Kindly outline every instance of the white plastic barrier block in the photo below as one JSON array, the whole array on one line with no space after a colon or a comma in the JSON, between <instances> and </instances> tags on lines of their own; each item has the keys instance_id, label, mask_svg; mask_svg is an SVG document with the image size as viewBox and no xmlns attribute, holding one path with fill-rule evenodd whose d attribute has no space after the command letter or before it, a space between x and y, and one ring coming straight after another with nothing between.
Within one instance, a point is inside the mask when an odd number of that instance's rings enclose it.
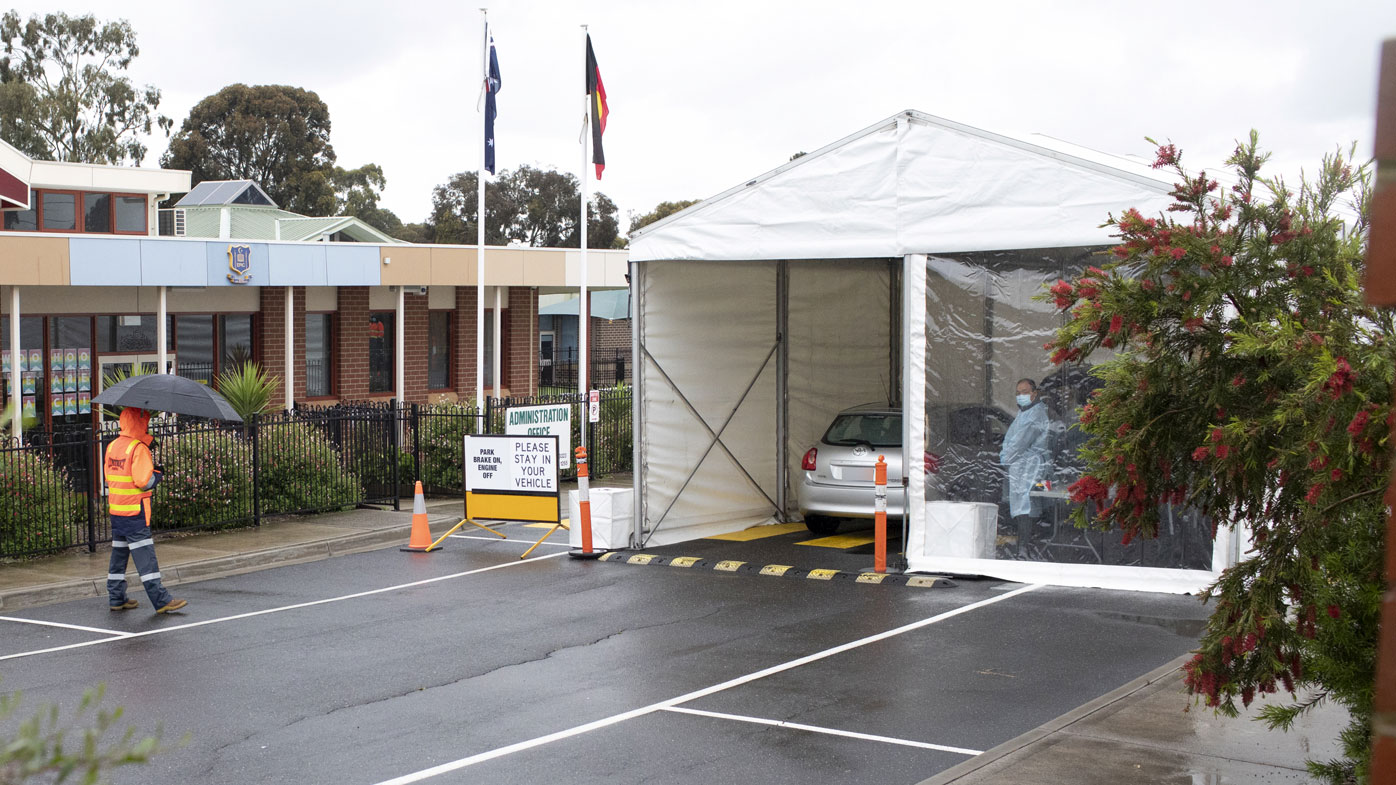
<instances>
[{"instance_id":1,"label":"white plastic barrier block","mask_svg":"<svg viewBox=\"0 0 1396 785\"><path fill-rule=\"evenodd\" d=\"M634 497L632 488L601 488L591 487L589 491L592 534L592 546L594 550L611 550L628 548L632 529ZM569 545L574 548L582 548L581 521L580 517L578 491L572 490L568 491L569 506Z\"/></svg>"},{"instance_id":2,"label":"white plastic barrier block","mask_svg":"<svg viewBox=\"0 0 1396 785\"><path fill-rule=\"evenodd\" d=\"M990 503L931 501L926 503L926 523L924 532L917 532L914 524L909 534L909 549L921 549L915 556L942 556L985 559L995 559L998 506Z\"/></svg>"}]
</instances>

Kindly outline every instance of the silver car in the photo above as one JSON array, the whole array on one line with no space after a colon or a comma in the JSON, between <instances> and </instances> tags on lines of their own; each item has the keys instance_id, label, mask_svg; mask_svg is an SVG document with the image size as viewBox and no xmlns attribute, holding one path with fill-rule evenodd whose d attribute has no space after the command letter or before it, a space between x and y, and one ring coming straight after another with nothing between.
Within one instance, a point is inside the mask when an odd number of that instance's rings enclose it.
<instances>
[{"instance_id":1,"label":"silver car","mask_svg":"<svg viewBox=\"0 0 1396 785\"><path fill-rule=\"evenodd\" d=\"M822 535L836 533L841 518L874 519L874 467L879 455L885 456L887 467L887 513L890 519L904 516L906 492L902 482L902 413L900 408L869 404L844 410L837 415L817 445L807 451L802 460L802 478L798 491L799 510L810 532ZM936 498L936 474L939 470L939 456L925 452L923 468L928 480L927 498Z\"/></svg>"}]
</instances>

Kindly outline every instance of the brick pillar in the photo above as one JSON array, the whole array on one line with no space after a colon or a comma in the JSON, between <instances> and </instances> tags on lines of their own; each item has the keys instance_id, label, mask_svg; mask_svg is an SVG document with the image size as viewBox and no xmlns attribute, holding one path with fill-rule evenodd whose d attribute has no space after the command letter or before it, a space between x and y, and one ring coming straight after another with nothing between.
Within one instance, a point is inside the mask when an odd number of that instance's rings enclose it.
<instances>
[{"instance_id":1,"label":"brick pillar","mask_svg":"<svg viewBox=\"0 0 1396 785\"><path fill-rule=\"evenodd\" d=\"M504 318L509 325L505 332L508 342L507 346L502 346L502 365L507 363L507 369L502 371L509 384L511 396L531 396L537 393L538 375L538 334L537 289L530 287L509 287Z\"/></svg>"},{"instance_id":2,"label":"brick pillar","mask_svg":"<svg viewBox=\"0 0 1396 785\"><path fill-rule=\"evenodd\" d=\"M285 315L285 287L263 286L260 290L259 335L261 347L260 358L260 366L264 373L275 379L274 391L271 398L279 411L284 405L284 366L286 354L284 319Z\"/></svg>"},{"instance_id":3,"label":"brick pillar","mask_svg":"<svg viewBox=\"0 0 1396 785\"><path fill-rule=\"evenodd\" d=\"M423 403L427 402L428 378L428 355L429 321L428 296L417 294L415 288L404 295L405 316L404 349L404 383L406 390L400 391L402 401Z\"/></svg>"},{"instance_id":4,"label":"brick pillar","mask_svg":"<svg viewBox=\"0 0 1396 785\"><path fill-rule=\"evenodd\" d=\"M366 400L368 396L368 357L369 291L367 287L354 287L340 286L338 290L334 330L335 358L334 369L336 378L334 387L340 399L345 401Z\"/></svg>"},{"instance_id":5,"label":"brick pillar","mask_svg":"<svg viewBox=\"0 0 1396 785\"><path fill-rule=\"evenodd\" d=\"M306 342L305 326L306 320L306 302L307 292L306 287L294 287L293 292L293 303L294 311L293 332L294 370L293 399L298 402L304 401L306 397L306 385L305 364ZM284 332L284 313L283 315L283 328Z\"/></svg>"},{"instance_id":6,"label":"brick pillar","mask_svg":"<svg viewBox=\"0 0 1396 785\"><path fill-rule=\"evenodd\" d=\"M476 375L476 349L477 291L475 286L457 286L454 322L455 338L455 353L452 364L453 385L461 402L474 402Z\"/></svg>"},{"instance_id":7,"label":"brick pillar","mask_svg":"<svg viewBox=\"0 0 1396 785\"><path fill-rule=\"evenodd\" d=\"M1396 38L1383 44L1378 94L1376 135L1374 150L1378 168L1377 184L1370 208L1371 230L1369 235L1367 293L1368 301L1381 306L1396 306ZM1396 782L1396 582L1396 519L1389 517L1387 525L1385 571L1386 588L1381 613L1373 723L1373 756L1370 777L1372 783ZM1396 504L1396 477L1392 477L1386 496L1387 505Z\"/></svg>"}]
</instances>

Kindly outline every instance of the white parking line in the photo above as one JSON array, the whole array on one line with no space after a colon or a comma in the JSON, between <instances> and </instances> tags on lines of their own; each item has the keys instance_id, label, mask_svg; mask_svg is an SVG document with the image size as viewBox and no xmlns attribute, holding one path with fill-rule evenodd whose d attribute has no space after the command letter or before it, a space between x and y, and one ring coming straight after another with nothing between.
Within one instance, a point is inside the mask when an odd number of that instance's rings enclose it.
<instances>
[{"instance_id":1,"label":"white parking line","mask_svg":"<svg viewBox=\"0 0 1396 785\"><path fill-rule=\"evenodd\" d=\"M481 753L381 782L375 785L407 785L477 764L620 723L624 721L676 706L820 660L931 625L951 618L1043 587L1039 584L1033 584L909 624L793 660L715 685L660 702L549 734Z\"/></svg>"},{"instance_id":2,"label":"white parking line","mask_svg":"<svg viewBox=\"0 0 1396 785\"><path fill-rule=\"evenodd\" d=\"M928 743L870 734L861 733L779 720L775 720L722 713L678 707L667 707L665 711L689 714L699 716L793 729L838 736L955 753L971 756L981 755L983 751Z\"/></svg>"},{"instance_id":3,"label":"white parking line","mask_svg":"<svg viewBox=\"0 0 1396 785\"><path fill-rule=\"evenodd\" d=\"M122 637L129 637L131 633L114 630L90 627L47 621L4 616L0 616L0 621L8 621L35 625L56 627L104 634Z\"/></svg>"},{"instance_id":4,"label":"white parking line","mask_svg":"<svg viewBox=\"0 0 1396 785\"><path fill-rule=\"evenodd\" d=\"M560 552L525 560L513 561L468 571L336 597L195 622L133 633L119 633L108 630L96 630L114 636L112 637L49 648L0 656L1 661L91 646L116 641L168 633L193 628L332 603L400 590L535 562L539 560L558 557L567 554Z\"/></svg>"}]
</instances>

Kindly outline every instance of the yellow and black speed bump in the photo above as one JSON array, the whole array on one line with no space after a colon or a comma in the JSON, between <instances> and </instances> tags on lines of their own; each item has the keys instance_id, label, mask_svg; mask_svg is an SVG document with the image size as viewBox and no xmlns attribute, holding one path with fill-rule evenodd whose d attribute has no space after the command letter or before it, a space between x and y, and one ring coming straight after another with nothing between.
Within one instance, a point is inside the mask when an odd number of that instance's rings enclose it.
<instances>
[{"instance_id":1,"label":"yellow and black speed bump","mask_svg":"<svg viewBox=\"0 0 1396 785\"><path fill-rule=\"evenodd\" d=\"M742 561L707 558L610 551L600 557L599 561L623 564L661 566L700 570L838 582L930 588L947 588L957 585L945 577L926 575L886 574L855 572L827 569L808 569L778 564L760 565Z\"/></svg>"}]
</instances>

